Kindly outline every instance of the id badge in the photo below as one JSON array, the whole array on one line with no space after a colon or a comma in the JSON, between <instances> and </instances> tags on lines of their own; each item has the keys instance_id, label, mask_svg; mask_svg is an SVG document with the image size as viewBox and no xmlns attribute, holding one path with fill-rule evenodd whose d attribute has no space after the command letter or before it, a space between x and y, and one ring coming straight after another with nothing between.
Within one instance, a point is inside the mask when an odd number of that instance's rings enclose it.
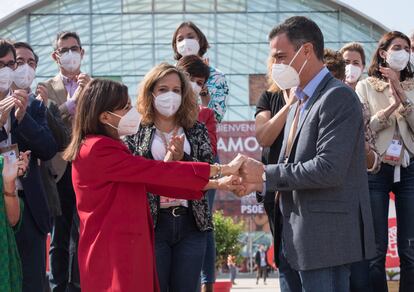
<instances>
[{"instance_id":1,"label":"id badge","mask_svg":"<svg viewBox=\"0 0 414 292\"><path fill-rule=\"evenodd\" d=\"M18 160L19 153L17 144L12 144L12 145L4 147L0 147L0 154L6 157L6 156L10 158L10 162L13 163Z\"/></svg>"},{"instance_id":2,"label":"id badge","mask_svg":"<svg viewBox=\"0 0 414 292\"><path fill-rule=\"evenodd\" d=\"M386 161L393 162L398 165L401 159L401 156L403 148L402 141L398 139L393 139L391 142L391 143L386 152L385 157L384 157Z\"/></svg>"}]
</instances>

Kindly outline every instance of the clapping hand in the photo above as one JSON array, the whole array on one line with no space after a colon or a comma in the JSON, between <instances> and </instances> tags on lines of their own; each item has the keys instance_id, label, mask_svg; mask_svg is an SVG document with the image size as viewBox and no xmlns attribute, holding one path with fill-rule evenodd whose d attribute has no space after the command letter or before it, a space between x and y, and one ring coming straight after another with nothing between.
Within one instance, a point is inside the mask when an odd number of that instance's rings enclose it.
<instances>
[{"instance_id":1,"label":"clapping hand","mask_svg":"<svg viewBox=\"0 0 414 292\"><path fill-rule=\"evenodd\" d=\"M14 104L16 109L15 112L15 117L20 123L24 116L25 115L28 104L28 93L24 90L18 89L13 92L12 96L14 99Z\"/></svg>"},{"instance_id":2,"label":"clapping hand","mask_svg":"<svg viewBox=\"0 0 414 292\"><path fill-rule=\"evenodd\" d=\"M167 152L165 158L164 157L164 162L173 161L179 161L183 159L184 155L184 144L185 136L183 135L179 135L177 136L173 136L170 140L167 148Z\"/></svg>"},{"instance_id":3,"label":"clapping hand","mask_svg":"<svg viewBox=\"0 0 414 292\"><path fill-rule=\"evenodd\" d=\"M2 173L4 184L7 185L14 184L17 177L23 175L26 171L29 163L29 159L30 151L25 151L27 152L20 152L20 154L19 159L12 161L14 160L7 155L4 156L4 165Z\"/></svg>"}]
</instances>

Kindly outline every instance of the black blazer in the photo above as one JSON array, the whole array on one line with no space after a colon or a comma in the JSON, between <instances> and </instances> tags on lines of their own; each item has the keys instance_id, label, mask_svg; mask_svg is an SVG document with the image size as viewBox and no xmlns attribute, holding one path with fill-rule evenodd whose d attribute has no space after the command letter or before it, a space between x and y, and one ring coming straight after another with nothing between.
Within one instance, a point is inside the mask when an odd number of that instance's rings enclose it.
<instances>
[{"instance_id":1,"label":"black blazer","mask_svg":"<svg viewBox=\"0 0 414 292\"><path fill-rule=\"evenodd\" d=\"M24 191L23 200L26 208L31 214L36 224L40 231L46 234L51 230L51 223L47 201L39 170L38 159L43 160L49 160L57 153L57 145L47 125L46 116L46 109L42 102L34 99L32 94L30 98L26 113L19 124L15 118L13 109L10 114L11 118L11 135L12 143L17 143L20 151L24 151L31 150L31 154L28 171L26 175L20 178ZM0 141L5 141L8 137L7 133L3 126L0 131Z\"/></svg>"}]
</instances>

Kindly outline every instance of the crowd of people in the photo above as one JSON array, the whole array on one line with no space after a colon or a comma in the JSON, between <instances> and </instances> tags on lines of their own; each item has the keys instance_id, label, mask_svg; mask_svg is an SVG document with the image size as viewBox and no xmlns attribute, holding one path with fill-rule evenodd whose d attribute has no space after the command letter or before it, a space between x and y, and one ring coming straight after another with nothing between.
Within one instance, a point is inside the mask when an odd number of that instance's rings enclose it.
<instances>
[{"instance_id":1,"label":"crowd of people","mask_svg":"<svg viewBox=\"0 0 414 292\"><path fill-rule=\"evenodd\" d=\"M259 202L263 202L274 238L275 256L282 291L387 291L385 262L388 240L388 221L389 193L394 192L396 200L398 250L401 262L400 291L414 291L413 225L411 211L414 206L414 78L414 35L410 38L398 31L387 32L380 40L364 78L366 58L362 44L350 42L337 51L324 48L324 38L318 26L310 18L294 16L274 27L269 34L268 87L258 99L255 116L257 141L263 147L262 162L239 154L228 164L219 164L216 127L224 118L229 90L225 75L211 65L205 55L210 46L204 33L192 22L182 22L172 34L171 52L176 64L160 63L150 70L140 84L136 104L132 103L127 87L119 82L94 78L80 69L85 52L77 32L59 32L54 42L51 56L58 68L57 76L33 86L39 59L29 43L0 39L0 166L3 197L0 201L0 291L123 291L212 291L215 280L215 244L212 211L216 188L242 196L255 192ZM262 275L265 283L269 264L264 247L256 253L257 282ZM50 232L50 276L46 276L46 238ZM228 263L233 283L236 276L236 257L229 255Z\"/></svg>"}]
</instances>

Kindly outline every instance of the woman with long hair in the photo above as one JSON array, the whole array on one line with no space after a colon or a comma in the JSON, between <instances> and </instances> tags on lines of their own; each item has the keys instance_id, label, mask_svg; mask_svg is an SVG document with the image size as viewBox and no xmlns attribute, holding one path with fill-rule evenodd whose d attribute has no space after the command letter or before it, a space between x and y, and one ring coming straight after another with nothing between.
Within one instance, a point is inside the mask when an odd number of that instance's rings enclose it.
<instances>
[{"instance_id":1,"label":"woman with long hair","mask_svg":"<svg viewBox=\"0 0 414 292\"><path fill-rule=\"evenodd\" d=\"M414 211L414 143L414 115L412 103L414 102L414 86L413 73L409 65L410 51L410 39L402 33L397 31L393 31L384 35L379 42L368 70L369 77L359 82L356 86L356 91L362 103L366 105L370 118L370 126L376 137L375 146L380 156L381 164L379 172L369 174L369 184L377 251L377 256L370 261L370 278L373 291L388 291L386 279L385 262L388 244L388 223L389 193L394 192L395 198L397 221L397 245L401 264L400 291L414 291L414 262L412 241L414 237L414 225L412 224Z\"/></svg>"},{"instance_id":2,"label":"woman with long hair","mask_svg":"<svg viewBox=\"0 0 414 292\"><path fill-rule=\"evenodd\" d=\"M64 154L65 159L73 162L73 180L80 222L80 237L78 251L82 290L94 292L103 291L159 291L154 254L154 231L147 196L147 192L180 199L200 199L203 194L202 190L215 187L220 184L226 184L229 189L236 191L241 189L238 177L231 177L218 179L208 179L219 177L223 172L220 166L197 162L168 162L148 160L140 156L133 156L119 137L136 133L141 118L136 109L131 106L126 86L114 81L94 79L86 86L79 97L71 142ZM239 160L227 168L228 173L237 173L243 160L239 155Z\"/></svg>"},{"instance_id":3,"label":"woman with long hair","mask_svg":"<svg viewBox=\"0 0 414 292\"><path fill-rule=\"evenodd\" d=\"M127 143L133 153L153 160L198 161L213 163L213 154L206 127L201 123L197 121L198 113L197 101L191 86L189 78L181 71L174 66L165 63L161 63L152 69L144 78L140 86L137 102L138 111L142 116L141 125L136 135L128 137ZM196 291L198 284L206 247L207 234L213 230L211 214L206 198L177 200L167 198L158 193L149 192L148 198L154 223L155 233L155 251L157 263L157 268L161 291ZM218 184L218 189L229 190L227 184ZM222 174L228 175L228 166L222 166Z\"/></svg>"}]
</instances>

